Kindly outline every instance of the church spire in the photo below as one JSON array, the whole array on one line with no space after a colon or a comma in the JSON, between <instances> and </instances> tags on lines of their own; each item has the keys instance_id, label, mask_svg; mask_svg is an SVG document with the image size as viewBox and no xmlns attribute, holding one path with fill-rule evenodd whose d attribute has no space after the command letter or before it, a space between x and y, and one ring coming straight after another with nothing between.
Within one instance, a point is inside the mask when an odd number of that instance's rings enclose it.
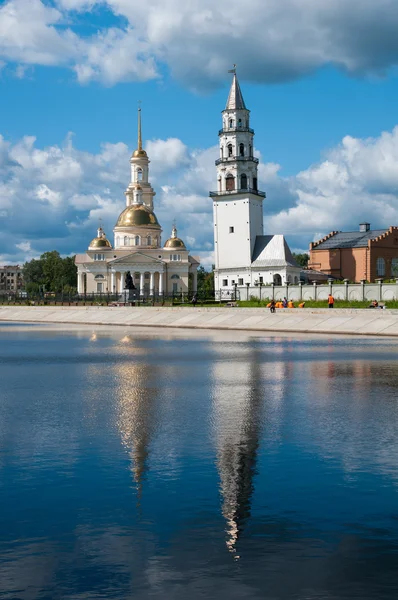
<instances>
[{"instance_id":1,"label":"church spire","mask_svg":"<svg viewBox=\"0 0 398 600\"><path fill-rule=\"evenodd\" d=\"M234 74L225 110L237 110L241 109L246 110L245 101L244 103L243 97L239 83L236 73L236 64L230 72Z\"/></svg>"},{"instance_id":2,"label":"church spire","mask_svg":"<svg viewBox=\"0 0 398 600\"><path fill-rule=\"evenodd\" d=\"M133 157L147 157L147 154L145 150L143 150L142 145L142 137L141 116L141 107L139 107L138 110L138 130L137 149L133 152Z\"/></svg>"}]
</instances>

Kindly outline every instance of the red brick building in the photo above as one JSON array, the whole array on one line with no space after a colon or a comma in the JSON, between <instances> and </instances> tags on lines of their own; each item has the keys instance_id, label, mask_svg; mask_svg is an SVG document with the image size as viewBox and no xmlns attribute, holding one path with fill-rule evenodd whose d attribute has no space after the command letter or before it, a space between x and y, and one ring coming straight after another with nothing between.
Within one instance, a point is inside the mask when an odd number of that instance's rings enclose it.
<instances>
[{"instance_id":1,"label":"red brick building","mask_svg":"<svg viewBox=\"0 0 398 600\"><path fill-rule=\"evenodd\" d=\"M372 282L379 278L387 280L398 278L398 227L392 226L388 229L376 230L371 230L369 223L361 223L358 231L350 232L341 232L333 231L324 238L310 244L310 257L308 268L322 272L338 279L347 279L353 282L358 282L365 280Z\"/></svg>"}]
</instances>

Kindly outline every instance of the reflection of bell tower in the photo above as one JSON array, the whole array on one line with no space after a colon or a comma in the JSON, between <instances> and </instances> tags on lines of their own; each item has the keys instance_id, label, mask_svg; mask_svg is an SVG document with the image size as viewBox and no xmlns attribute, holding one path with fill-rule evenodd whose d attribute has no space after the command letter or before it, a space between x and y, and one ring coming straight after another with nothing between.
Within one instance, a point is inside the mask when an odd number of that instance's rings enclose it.
<instances>
[{"instance_id":1,"label":"reflection of bell tower","mask_svg":"<svg viewBox=\"0 0 398 600\"><path fill-rule=\"evenodd\" d=\"M215 375L221 385L214 400L217 446L217 466L220 478L220 489L222 500L222 513L226 521L226 544L230 552L237 558L236 545L246 520L250 517L251 507L251 497L254 489L253 478L256 472L257 453L261 431L262 413L261 374L261 363L254 350L238 368L235 362L215 364L215 369L221 369ZM242 382L246 391L242 393Z\"/></svg>"},{"instance_id":2,"label":"reflection of bell tower","mask_svg":"<svg viewBox=\"0 0 398 600\"><path fill-rule=\"evenodd\" d=\"M123 443L128 450L132 461L131 468L137 492L137 507L141 502L143 484L148 468L149 447L155 427L155 417L156 413L154 402L159 390L155 387L148 387L148 379L153 376L154 367L144 363L145 362L122 361L116 368L119 384L117 391L118 397L118 426ZM126 344L125 352L134 359L135 350L132 339L127 336L121 341Z\"/></svg>"}]
</instances>

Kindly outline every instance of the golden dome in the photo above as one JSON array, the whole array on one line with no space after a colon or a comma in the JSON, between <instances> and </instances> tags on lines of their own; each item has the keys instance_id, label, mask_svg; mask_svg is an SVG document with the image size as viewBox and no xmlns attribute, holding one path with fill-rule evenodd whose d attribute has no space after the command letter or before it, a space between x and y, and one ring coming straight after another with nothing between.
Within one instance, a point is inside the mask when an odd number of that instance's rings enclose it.
<instances>
[{"instance_id":1,"label":"golden dome","mask_svg":"<svg viewBox=\"0 0 398 600\"><path fill-rule=\"evenodd\" d=\"M96 237L90 242L89 247L92 248L112 248L111 242L107 239L103 237Z\"/></svg>"},{"instance_id":2,"label":"golden dome","mask_svg":"<svg viewBox=\"0 0 398 600\"><path fill-rule=\"evenodd\" d=\"M177 248L186 249L184 242L179 238L177 237L172 237L167 240L164 245L164 248Z\"/></svg>"},{"instance_id":3,"label":"golden dome","mask_svg":"<svg viewBox=\"0 0 398 600\"><path fill-rule=\"evenodd\" d=\"M138 149L133 152L133 157L147 157L147 154L145 150L141 149Z\"/></svg>"},{"instance_id":4,"label":"golden dome","mask_svg":"<svg viewBox=\"0 0 398 600\"><path fill-rule=\"evenodd\" d=\"M116 227L128 227L132 226L141 227L148 227L160 229L160 227L156 215L146 206L142 204L128 206L120 215L116 224Z\"/></svg>"}]
</instances>

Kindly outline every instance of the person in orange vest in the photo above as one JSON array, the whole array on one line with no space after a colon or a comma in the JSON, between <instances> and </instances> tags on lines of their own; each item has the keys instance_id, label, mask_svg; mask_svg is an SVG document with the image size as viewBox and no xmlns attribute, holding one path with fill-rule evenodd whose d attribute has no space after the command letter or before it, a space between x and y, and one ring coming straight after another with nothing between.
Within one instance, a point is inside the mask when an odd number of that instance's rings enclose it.
<instances>
[{"instance_id":1,"label":"person in orange vest","mask_svg":"<svg viewBox=\"0 0 398 600\"><path fill-rule=\"evenodd\" d=\"M332 294L329 294L328 297L328 306L329 308L333 308L334 306L334 298Z\"/></svg>"},{"instance_id":2,"label":"person in orange vest","mask_svg":"<svg viewBox=\"0 0 398 600\"><path fill-rule=\"evenodd\" d=\"M301 302L299 305L299 308L304 308L305 306L305 302Z\"/></svg>"},{"instance_id":3,"label":"person in orange vest","mask_svg":"<svg viewBox=\"0 0 398 600\"><path fill-rule=\"evenodd\" d=\"M288 301L288 306L286 307L291 308L295 308L294 305L293 301L291 300Z\"/></svg>"}]
</instances>

